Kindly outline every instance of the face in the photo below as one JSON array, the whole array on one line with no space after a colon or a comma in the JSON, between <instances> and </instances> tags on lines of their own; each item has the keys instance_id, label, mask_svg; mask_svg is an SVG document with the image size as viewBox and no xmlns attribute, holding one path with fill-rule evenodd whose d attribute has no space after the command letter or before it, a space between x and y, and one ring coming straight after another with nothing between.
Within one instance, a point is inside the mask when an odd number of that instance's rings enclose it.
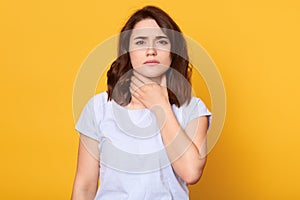
<instances>
[{"instance_id":1,"label":"face","mask_svg":"<svg viewBox=\"0 0 300 200\"><path fill-rule=\"evenodd\" d=\"M155 20L151 19L144 19L136 24L133 29L130 39L129 49L129 53L132 65L135 70L141 74L145 76L150 78L154 78L162 76L169 68L171 64L171 57L170 53L171 45L169 40L167 36L163 32L158 25Z\"/></svg>"}]
</instances>

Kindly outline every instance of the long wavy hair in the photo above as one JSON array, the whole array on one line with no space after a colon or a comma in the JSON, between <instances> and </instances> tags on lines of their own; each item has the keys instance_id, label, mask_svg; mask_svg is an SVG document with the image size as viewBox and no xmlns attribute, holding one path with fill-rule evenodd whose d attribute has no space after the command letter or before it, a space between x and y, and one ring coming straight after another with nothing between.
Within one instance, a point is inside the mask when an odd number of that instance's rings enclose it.
<instances>
[{"instance_id":1,"label":"long wavy hair","mask_svg":"<svg viewBox=\"0 0 300 200\"><path fill-rule=\"evenodd\" d=\"M132 30L137 23L145 19L154 19L159 26L169 39L171 44L171 62L170 69L166 72L167 86L170 105L174 104L178 107L185 103L189 103L191 98L191 92L190 79L192 71L192 66L189 61L186 42L179 27L172 19L169 15L159 8L152 6L146 6L141 9L136 11L129 19L121 30L118 43L118 57L111 65L109 70L107 73L108 101L112 99L120 105L125 106L131 101L131 94L129 89L130 83L130 79L132 75L132 66L129 54L129 42Z\"/></svg>"}]
</instances>

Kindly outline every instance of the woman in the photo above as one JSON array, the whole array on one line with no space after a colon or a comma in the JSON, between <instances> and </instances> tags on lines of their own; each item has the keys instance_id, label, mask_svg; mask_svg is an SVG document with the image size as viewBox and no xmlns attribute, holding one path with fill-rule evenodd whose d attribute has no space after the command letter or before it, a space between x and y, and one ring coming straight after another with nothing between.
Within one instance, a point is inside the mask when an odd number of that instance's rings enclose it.
<instances>
[{"instance_id":1,"label":"woman","mask_svg":"<svg viewBox=\"0 0 300 200\"><path fill-rule=\"evenodd\" d=\"M108 90L92 97L84 108L76 125L76 129L80 134L77 171L73 189L72 199L139 199L172 199L176 200L189 199L188 184L196 184L201 177L206 161L206 135L211 119L211 114L201 99L191 96L190 80L191 70L185 41L177 24L162 10L153 6L146 6L133 14L121 30L118 48L118 57L112 64L107 74L107 80ZM100 186L98 190L98 180L100 176Z\"/></svg>"}]
</instances>

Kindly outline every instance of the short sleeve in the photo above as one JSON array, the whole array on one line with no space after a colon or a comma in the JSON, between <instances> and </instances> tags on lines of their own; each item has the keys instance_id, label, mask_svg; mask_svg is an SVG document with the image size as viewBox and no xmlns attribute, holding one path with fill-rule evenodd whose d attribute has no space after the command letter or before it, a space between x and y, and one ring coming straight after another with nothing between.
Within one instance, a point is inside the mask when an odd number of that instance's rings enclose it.
<instances>
[{"instance_id":1,"label":"short sleeve","mask_svg":"<svg viewBox=\"0 0 300 200\"><path fill-rule=\"evenodd\" d=\"M183 117L185 126L192 120L198 117L203 116L208 116L208 129L209 129L212 119L212 115L211 113L208 109L205 104L200 98L192 97L190 103L184 106L183 113Z\"/></svg>"},{"instance_id":2,"label":"short sleeve","mask_svg":"<svg viewBox=\"0 0 300 200\"><path fill-rule=\"evenodd\" d=\"M95 106L96 104L95 97L92 97L87 103L83 109L77 122L75 126L75 129L82 134L91 138L95 140L99 141L98 132L99 134L98 127L96 117Z\"/></svg>"}]
</instances>

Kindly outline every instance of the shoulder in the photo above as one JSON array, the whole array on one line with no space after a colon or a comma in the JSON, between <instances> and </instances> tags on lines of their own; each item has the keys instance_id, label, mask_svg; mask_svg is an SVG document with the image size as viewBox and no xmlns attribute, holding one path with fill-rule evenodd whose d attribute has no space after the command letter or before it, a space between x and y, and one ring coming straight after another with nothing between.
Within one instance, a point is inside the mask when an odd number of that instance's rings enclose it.
<instances>
[{"instance_id":1,"label":"shoulder","mask_svg":"<svg viewBox=\"0 0 300 200\"><path fill-rule=\"evenodd\" d=\"M92 110L96 115L100 112L102 112L105 108L107 104L107 99L108 95L106 91L96 94L90 98L86 104L86 107Z\"/></svg>"},{"instance_id":2,"label":"shoulder","mask_svg":"<svg viewBox=\"0 0 300 200\"><path fill-rule=\"evenodd\" d=\"M88 107L94 115L97 121L99 121L103 118L106 108L108 104L108 103L107 99L108 95L106 91L96 94L89 99L86 105L86 107Z\"/></svg>"},{"instance_id":3,"label":"shoulder","mask_svg":"<svg viewBox=\"0 0 300 200\"><path fill-rule=\"evenodd\" d=\"M203 102L201 98L196 97L192 97L189 103L185 103L182 107L182 112L183 118L187 124L190 120L191 120L198 117L203 116L209 116L211 121L212 114L206 106L204 102Z\"/></svg>"},{"instance_id":4,"label":"shoulder","mask_svg":"<svg viewBox=\"0 0 300 200\"><path fill-rule=\"evenodd\" d=\"M99 107L101 105L105 105L103 104L107 103L107 99L108 95L106 91L96 94L90 98L87 104L93 105L95 107Z\"/></svg>"},{"instance_id":5,"label":"shoulder","mask_svg":"<svg viewBox=\"0 0 300 200\"><path fill-rule=\"evenodd\" d=\"M106 91L99 93L94 95L92 98L96 102L102 103L102 104L107 102L108 95Z\"/></svg>"},{"instance_id":6,"label":"shoulder","mask_svg":"<svg viewBox=\"0 0 300 200\"><path fill-rule=\"evenodd\" d=\"M192 96L190 102L186 102L186 103L182 105L183 109L189 109L202 108L206 108L206 106L204 102L203 103L202 99L194 96Z\"/></svg>"}]
</instances>

